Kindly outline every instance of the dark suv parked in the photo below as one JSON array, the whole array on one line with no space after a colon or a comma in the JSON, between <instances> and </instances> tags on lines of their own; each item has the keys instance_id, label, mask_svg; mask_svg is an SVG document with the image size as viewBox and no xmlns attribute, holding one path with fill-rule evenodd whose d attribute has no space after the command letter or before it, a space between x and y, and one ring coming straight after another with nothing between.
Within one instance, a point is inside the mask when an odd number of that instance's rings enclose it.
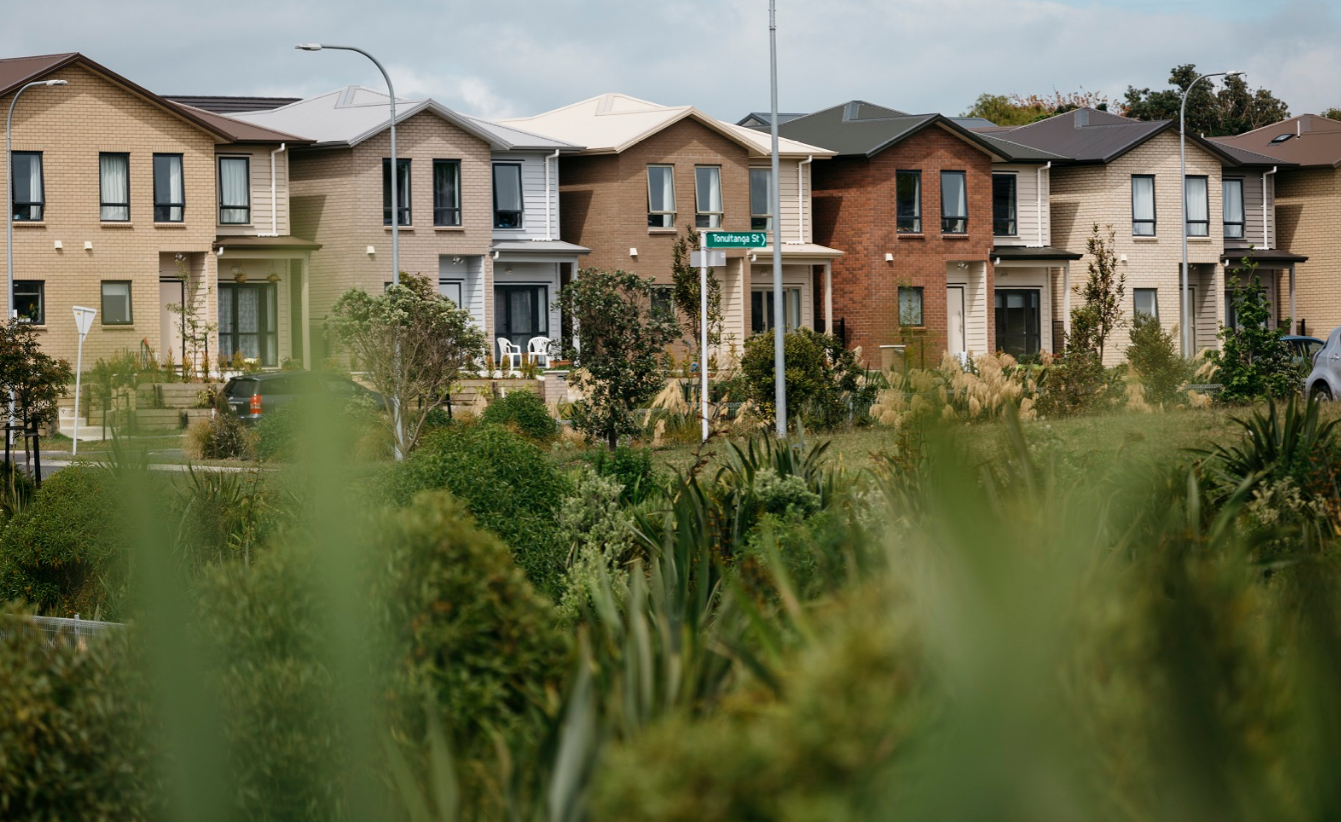
<instances>
[{"instance_id":1,"label":"dark suv parked","mask_svg":"<svg viewBox=\"0 0 1341 822\"><path fill-rule=\"evenodd\" d=\"M285 371L253 374L233 378L224 387L224 397L229 409L247 424L255 423L266 413L274 411L302 397L320 397L337 403L365 396L380 405L381 395L369 390L345 377L323 372L297 371Z\"/></svg>"}]
</instances>

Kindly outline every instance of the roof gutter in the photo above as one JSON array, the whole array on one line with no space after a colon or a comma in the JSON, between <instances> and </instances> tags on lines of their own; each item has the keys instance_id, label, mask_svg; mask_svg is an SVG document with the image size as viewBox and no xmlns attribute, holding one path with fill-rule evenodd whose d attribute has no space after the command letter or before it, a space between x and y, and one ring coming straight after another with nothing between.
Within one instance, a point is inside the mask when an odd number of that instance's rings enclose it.
<instances>
[{"instance_id":1,"label":"roof gutter","mask_svg":"<svg viewBox=\"0 0 1341 822\"><path fill-rule=\"evenodd\" d=\"M804 197L805 184L804 171L804 167L812 163L815 155L808 155L806 159L798 163L798 193L797 197L798 203L798 244L802 244L806 243Z\"/></svg>"},{"instance_id":2,"label":"roof gutter","mask_svg":"<svg viewBox=\"0 0 1341 822\"><path fill-rule=\"evenodd\" d=\"M1276 174L1278 170L1278 166L1273 166L1271 170L1263 173L1263 201L1262 205L1263 215L1263 250L1271 250L1271 231L1268 222L1268 185L1267 178Z\"/></svg>"},{"instance_id":3,"label":"roof gutter","mask_svg":"<svg viewBox=\"0 0 1341 822\"><path fill-rule=\"evenodd\" d=\"M1042 180L1043 172L1049 170L1052 166L1052 161L1048 161L1045 166L1039 167L1036 171L1036 205L1038 224L1038 247L1044 247L1043 232L1043 214L1042 207L1043 203L1042 192Z\"/></svg>"},{"instance_id":4,"label":"roof gutter","mask_svg":"<svg viewBox=\"0 0 1341 822\"><path fill-rule=\"evenodd\" d=\"M271 190L271 199L272 231L268 234L264 234L259 236L270 236L275 237L279 236L278 231L277 206L277 182L276 155L286 150L286 143L281 143L279 148L270 152Z\"/></svg>"},{"instance_id":5,"label":"roof gutter","mask_svg":"<svg viewBox=\"0 0 1341 822\"><path fill-rule=\"evenodd\" d=\"M560 154L560 149L556 149L552 155L547 155L544 159L545 183L546 225L546 241L553 241L551 190L550 160L555 160L557 170L557 160Z\"/></svg>"}]
</instances>

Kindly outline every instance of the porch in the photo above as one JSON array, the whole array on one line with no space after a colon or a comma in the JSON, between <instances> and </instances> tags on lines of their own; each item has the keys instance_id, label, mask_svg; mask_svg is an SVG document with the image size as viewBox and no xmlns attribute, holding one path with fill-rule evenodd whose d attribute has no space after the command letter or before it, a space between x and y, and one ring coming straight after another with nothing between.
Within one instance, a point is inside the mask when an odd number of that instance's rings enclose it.
<instances>
[{"instance_id":1,"label":"porch","mask_svg":"<svg viewBox=\"0 0 1341 822\"><path fill-rule=\"evenodd\" d=\"M320 248L320 244L291 237L221 237L215 242L217 271L217 334L212 359L237 358L253 360L264 369L280 368L288 361L309 369L312 365L309 297L310 285L310 253Z\"/></svg>"},{"instance_id":2,"label":"porch","mask_svg":"<svg viewBox=\"0 0 1341 822\"><path fill-rule=\"evenodd\" d=\"M723 279L723 334L720 349L715 354L721 362L740 355L745 341L751 336L768 332L775 325L775 297L773 285L772 247L763 247L738 258L729 259ZM844 252L813 244L784 244L782 250L783 317L785 331L801 327L829 329L832 324L832 260Z\"/></svg>"},{"instance_id":3,"label":"porch","mask_svg":"<svg viewBox=\"0 0 1341 822\"><path fill-rule=\"evenodd\" d=\"M525 353L531 339L541 336L557 342L561 335L562 319L558 298L566 273L575 278L582 256L589 253L591 249L561 241L497 241L491 248L490 266L480 266L481 270L466 280L471 289L467 298L472 315L485 331L495 360L502 359L498 339L505 339ZM476 288L475 284L491 280L487 288Z\"/></svg>"},{"instance_id":4,"label":"porch","mask_svg":"<svg viewBox=\"0 0 1341 822\"><path fill-rule=\"evenodd\" d=\"M1250 257L1255 264L1268 300L1271 305L1270 324L1273 328L1284 327L1288 334L1308 334L1307 319L1298 316L1296 293L1296 265L1307 261L1308 257L1281 250L1237 250L1227 252L1221 257L1224 264L1224 314L1226 325L1232 326L1236 325L1231 302L1230 286L1236 278L1246 279L1240 270L1245 257ZM1312 336L1325 336L1330 329L1313 329Z\"/></svg>"},{"instance_id":5,"label":"porch","mask_svg":"<svg viewBox=\"0 0 1341 822\"><path fill-rule=\"evenodd\" d=\"M995 247L993 254L993 273L994 350L1008 353L1019 359L1032 359L1043 353L1052 354L1063 349L1069 314L1062 306L1069 301L1070 264L1082 258L1081 254L1050 247L1012 247Z\"/></svg>"}]
</instances>

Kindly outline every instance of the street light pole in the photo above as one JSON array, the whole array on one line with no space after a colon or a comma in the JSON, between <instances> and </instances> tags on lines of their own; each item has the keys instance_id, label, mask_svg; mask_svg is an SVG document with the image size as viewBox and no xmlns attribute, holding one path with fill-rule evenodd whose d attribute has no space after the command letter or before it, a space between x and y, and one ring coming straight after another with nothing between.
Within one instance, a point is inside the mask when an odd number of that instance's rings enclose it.
<instances>
[{"instance_id":1,"label":"street light pole","mask_svg":"<svg viewBox=\"0 0 1341 822\"><path fill-rule=\"evenodd\" d=\"M391 78L380 62L372 54L356 46L316 43L296 44L295 49L307 51L334 50L345 50L359 53L371 61L382 74L388 89L390 109L390 182L393 285L400 286L399 248L399 220L398 169L396 146L396 99ZM400 399L398 395L392 398L393 423L396 443L395 448L397 460L404 460L404 437L400 409ZM399 343L397 342L395 361L397 382L399 385L400 371Z\"/></svg>"},{"instance_id":2,"label":"street light pole","mask_svg":"<svg viewBox=\"0 0 1341 822\"><path fill-rule=\"evenodd\" d=\"M780 178L776 24L776 0L769 2L771 114L771 231L774 309L773 314L775 383L776 434L780 439L787 436L787 419L785 369L785 305L782 278L780 216Z\"/></svg>"},{"instance_id":3,"label":"street light pole","mask_svg":"<svg viewBox=\"0 0 1341 822\"><path fill-rule=\"evenodd\" d=\"M6 124L6 168L5 183L7 240L6 241L7 263L7 322L17 318L17 313L14 306L13 218L12 130L12 121L14 110L19 98L26 89L36 86L63 86L69 84L65 80L54 79L50 80L29 82L16 91L9 107ZM12 429L15 422L15 398L11 390L8 407L8 427ZM13 430L6 430L6 442L11 441Z\"/></svg>"},{"instance_id":4,"label":"street light pole","mask_svg":"<svg viewBox=\"0 0 1341 822\"><path fill-rule=\"evenodd\" d=\"M1244 74L1238 70L1205 74L1197 78L1184 90L1180 107L1179 129L1180 143L1180 170L1182 213L1181 240L1182 255L1181 276L1181 334L1183 357L1190 358L1194 355L1190 324L1191 314L1187 233L1188 217L1188 208L1186 186L1186 148L1185 115L1187 99L1193 87L1202 80L1218 76L1234 77Z\"/></svg>"}]
</instances>

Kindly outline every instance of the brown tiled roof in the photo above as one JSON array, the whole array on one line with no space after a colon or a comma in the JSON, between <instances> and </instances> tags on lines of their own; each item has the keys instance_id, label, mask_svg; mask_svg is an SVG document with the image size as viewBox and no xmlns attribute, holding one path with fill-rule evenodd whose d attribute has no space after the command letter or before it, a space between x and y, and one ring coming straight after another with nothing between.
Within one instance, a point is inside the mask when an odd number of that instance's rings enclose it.
<instances>
[{"instance_id":1,"label":"brown tiled roof","mask_svg":"<svg viewBox=\"0 0 1341 822\"><path fill-rule=\"evenodd\" d=\"M1336 167L1341 164L1341 122L1310 114L1305 114L1240 135L1216 139L1223 145L1264 155L1284 163L1291 163L1307 167Z\"/></svg>"},{"instance_id":2,"label":"brown tiled roof","mask_svg":"<svg viewBox=\"0 0 1341 822\"><path fill-rule=\"evenodd\" d=\"M0 59L0 96L7 95L27 83L39 80L63 68L76 62L100 75L206 130L227 142L246 143L311 142L304 139L263 128L173 102L131 81L77 52L58 54Z\"/></svg>"}]
</instances>

